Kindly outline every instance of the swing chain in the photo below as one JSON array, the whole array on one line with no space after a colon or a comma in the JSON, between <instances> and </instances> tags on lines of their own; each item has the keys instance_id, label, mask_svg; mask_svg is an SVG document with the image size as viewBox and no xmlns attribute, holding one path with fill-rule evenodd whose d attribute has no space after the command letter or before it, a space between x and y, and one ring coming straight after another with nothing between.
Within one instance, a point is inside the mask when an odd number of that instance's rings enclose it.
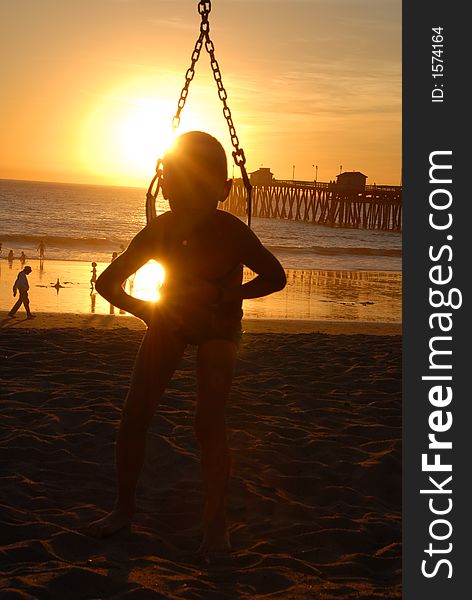
<instances>
[{"instance_id":1,"label":"swing chain","mask_svg":"<svg viewBox=\"0 0 472 600\"><path fill-rule=\"evenodd\" d=\"M199 38L198 38L191 56L191 64L186 73L185 78L185 83L180 95L177 111L172 121L172 126L175 133L180 124L180 114L185 105L188 94L190 84L194 77L195 73L195 66L199 58L203 44L204 35L201 31Z\"/></svg>"},{"instance_id":2,"label":"swing chain","mask_svg":"<svg viewBox=\"0 0 472 600\"><path fill-rule=\"evenodd\" d=\"M195 46L191 56L191 63L185 75L185 84L181 91L176 113L172 121L172 125L174 133L180 124L180 114L185 105L189 90L189 86L195 75L195 66L199 59L204 40L209 31L209 25L208 16L211 10L211 2L207 1L199 1L198 7L198 11L201 16L200 34L195 44Z\"/></svg>"},{"instance_id":3,"label":"swing chain","mask_svg":"<svg viewBox=\"0 0 472 600\"><path fill-rule=\"evenodd\" d=\"M210 57L210 62L213 74L218 90L218 95L223 104L223 114L227 122L232 144L234 148L232 154L235 164L240 168L243 181L247 191L248 203L248 226L251 226L252 188L245 166L246 158L243 149L239 147L239 141L232 118L231 111L227 104L227 93L223 85L221 72L215 56L215 48L210 36L209 14L211 10L211 0L200 0L198 4L198 11L201 16L200 33L191 56L191 63L185 75L185 82L178 101L176 114L171 121L174 133L180 125L180 114L186 103L190 84L195 74L195 66L200 56L203 44ZM149 224L156 216L155 200L161 186L162 170L162 159L158 159L156 167L156 172L149 186L146 198L146 217Z\"/></svg>"},{"instance_id":4,"label":"swing chain","mask_svg":"<svg viewBox=\"0 0 472 600\"><path fill-rule=\"evenodd\" d=\"M198 4L198 11L201 16L200 34L191 57L191 64L185 76L185 83L180 95L177 111L173 119L172 124L175 132L180 123L180 114L185 105L188 94L189 86L195 74L195 66L200 56L204 41L206 50L210 57L210 62L213 74L218 90L218 95L223 104L223 113L228 125L231 141L234 148L233 157L236 165L243 168L246 162L244 150L239 147L239 141L232 118L231 111L227 103L227 94L222 81L222 77L218 62L215 56L215 49L214 44L210 37L210 32L209 15L211 11L211 0L201 0Z\"/></svg>"}]
</instances>

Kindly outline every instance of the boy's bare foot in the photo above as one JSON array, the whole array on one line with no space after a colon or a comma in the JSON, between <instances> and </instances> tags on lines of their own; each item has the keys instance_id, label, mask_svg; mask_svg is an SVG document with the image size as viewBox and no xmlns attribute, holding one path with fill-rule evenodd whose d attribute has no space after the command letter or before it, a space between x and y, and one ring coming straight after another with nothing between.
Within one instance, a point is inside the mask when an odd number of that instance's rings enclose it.
<instances>
[{"instance_id":1,"label":"boy's bare foot","mask_svg":"<svg viewBox=\"0 0 472 600\"><path fill-rule=\"evenodd\" d=\"M113 535L122 529L130 527L132 519L130 515L120 510L116 509L106 516L91 523L85 530L87 534L100 539L108 537Z\"/></svg>"}]
</instances>

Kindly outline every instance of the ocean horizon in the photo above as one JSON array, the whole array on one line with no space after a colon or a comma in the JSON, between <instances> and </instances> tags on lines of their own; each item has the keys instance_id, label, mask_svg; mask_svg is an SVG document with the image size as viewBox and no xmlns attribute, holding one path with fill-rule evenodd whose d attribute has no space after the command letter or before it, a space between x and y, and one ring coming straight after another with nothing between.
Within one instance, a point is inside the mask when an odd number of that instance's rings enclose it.
<instances>
[{"instance_id":1,"label":"ocean horizon","mask_svg":"<svg viewBox=\"0 0 472 600\"><path fill-rule=\"evenodd\" d=\"M108 262L113 252L120 252L145 225L145 204L146 190L141 188L82 183L69 183L0 179L0 206L2 258L11 250L17 258L22 251L29 259L37 257L37 246L42 239L46 246L46 257L56 260L64 260ZM321 226L309 222L254 217L251 228L287 269L350 271L401 271L402 238L399 232ZM156 205L158 215L169 209L167 201L159 196Z\"/></svg>"}]
</instances>

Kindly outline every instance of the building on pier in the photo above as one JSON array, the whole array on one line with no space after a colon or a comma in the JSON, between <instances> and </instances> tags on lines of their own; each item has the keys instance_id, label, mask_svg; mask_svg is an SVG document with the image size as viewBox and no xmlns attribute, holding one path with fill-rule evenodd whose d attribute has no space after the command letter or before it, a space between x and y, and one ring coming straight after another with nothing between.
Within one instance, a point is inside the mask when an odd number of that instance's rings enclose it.
<instances>
[{"instance_id":1,"label":"building on pier","mask_svg":"<svg viewBox=\"0 0 472 600\"><path fill-rule=\"evenodd\" d=\"M262 167L255 171L250 173L250 181L251 185L256 186L263 186L272 185L274 178L274 174L270 170L270 168Z\"/></svg>"},{"instance_id":2,"label":"building on pier","mask_svg":"<svg viewBox=\"0 0 472 600\"><path fill-rule=\"evenodd\" d=\"M353 191L364 191L366 186L366 182L367 176L360 172L356 171L347 171L339 174L336 178L336 187L338 190Z\"/></svg>"}]
</instances>

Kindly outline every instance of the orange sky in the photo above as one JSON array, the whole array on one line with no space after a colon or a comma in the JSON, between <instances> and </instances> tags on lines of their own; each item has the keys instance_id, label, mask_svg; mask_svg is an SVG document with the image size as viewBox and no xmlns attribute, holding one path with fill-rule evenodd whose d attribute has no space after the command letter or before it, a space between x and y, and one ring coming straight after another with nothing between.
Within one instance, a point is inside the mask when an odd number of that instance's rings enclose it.
<instances>
[{"instance_id":1,"label":"orange sky","mask_svg":"<svg viewBox=\"0 0 472 600\"><path fill-rule=\"evenodd\" d=\"M200 24L196 0L40 0L17 0L2 3L0 69L2 81L0 92L0 178L11 178L147 186L163 142L171 132L171 122ZM401 0L213 0L210 18L212 36L240 142L246 153L248 171L269 166L277 178L314 179L317 164L319 181L333 180L340 170L360 170L368 176L367 183L400 184L401 171ZM230 152L231 143L206 54L203 50L182 117L181 130L198 128L215 134Z\"/></svg>"}]
</instances>

